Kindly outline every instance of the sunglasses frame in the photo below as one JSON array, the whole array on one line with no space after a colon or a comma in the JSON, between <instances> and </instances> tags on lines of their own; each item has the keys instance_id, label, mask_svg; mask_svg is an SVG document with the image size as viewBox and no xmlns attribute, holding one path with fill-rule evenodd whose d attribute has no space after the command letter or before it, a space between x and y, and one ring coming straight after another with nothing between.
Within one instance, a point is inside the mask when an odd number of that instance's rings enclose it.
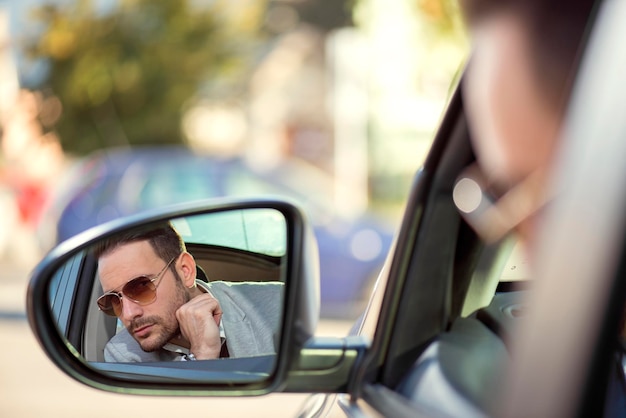
<instances>
[{"instance_id":1,"label":"sunglasses frame","mask_svg":"<svg viewBox=\"0 0 626 418\"><path fill-rule=\"evenodd\" d=\"M490 193L489 181L477 164L472 164L464 170L457 179L453 191L453 200L455 205L464 219L486 243L493 243L501 240L515 230L520 224L540 211L553 199L553 193L548 193L544 185L545 173L541 168L534 171L524 179L497 197ZM467 195L473 203L471 208L464 208ZM466 192L470 193L463 197Z\"/></svg>"},{"instance_id":2,"label":"sunglasses frame","mask_svg":"<svg viewBox=\"0 0 626 418\"><path fill-rule=\"evenodd\" d=\"M154 302L157 297L157 289L160 282L166 271L172 263L175 260L181 255L179 254L171 259L158 274L151 278L149 276L145 275L138 276L129 280L115 290L108 291L98 298L96 302L100 311L107 315L115 317L119 317L119 314L115 314L115 309L112 303L110 307L111 308L103 309L100 302L106 297L111 296L115 296L119 299L121 308L123 301L122 295L135 303L145 306ZM124 292L124 288L130 283L140 279L148 279L154 286L153 290L154 295L153 299L148 302L141 302L128 296ZM154 283L159 280L159 283Z\"/></svg>"}]
</instances>

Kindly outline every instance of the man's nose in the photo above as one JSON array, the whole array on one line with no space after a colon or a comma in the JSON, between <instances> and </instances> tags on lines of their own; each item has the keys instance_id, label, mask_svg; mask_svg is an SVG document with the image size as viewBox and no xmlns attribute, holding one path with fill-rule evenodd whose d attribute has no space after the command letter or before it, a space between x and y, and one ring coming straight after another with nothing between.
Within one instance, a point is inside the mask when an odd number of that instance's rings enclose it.
<instances>
[{"instance_id":1,"label":"man's nose","mask_svg":"<svg viewBox=\"0 0 626 418\"><path fill-rule=\"evenodd\" d=\"M121 302L122 307L121 316L122 321L125 323L129 322L134 319L142 315L143 310L141 306L135 302L128 298L122 297Z\"/></svg>"}]
</instances>

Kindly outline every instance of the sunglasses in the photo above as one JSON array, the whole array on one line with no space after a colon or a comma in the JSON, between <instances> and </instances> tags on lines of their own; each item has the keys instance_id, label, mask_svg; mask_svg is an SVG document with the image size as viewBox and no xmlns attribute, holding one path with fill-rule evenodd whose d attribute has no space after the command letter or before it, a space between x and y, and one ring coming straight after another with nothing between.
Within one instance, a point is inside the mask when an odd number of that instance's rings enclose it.
<instances>
[{"instance_id":1,"label":"sunglasses","mask_svg":"<svg viewBox=\"0 0 626 418\"><path fill-rule=\"evenodd\" d=\"M159 273L155 277L151 278L147 276L140 276L132 279L123 285L120 292L115 290L104 293L97 301L97 305L102 312L110 316L119 317L122 311L122 296L140 305L147 305L155 301L157 296L156 291L158 284L157 282L162 278L165 272L170 265L178 256L171 259Z\"/></svg>"},{"instance_id":2,"label":"sunglasses","mask_svg":"<svg viewBox=\"0 0 626 418\"><path fill-rule=\"evenodd\" d=\"M523 180L503 193L494 193L486 177L477 165L472 165L463 171L458 178L453 190L453 198L455 205L465 220L485 242L492 243L500 240L513 231L524 221L545 207L552 198L552 194L546 192L542 170L536 170ZM539 188L545 193L536 193Z\"/></svg>"}]
</instances>

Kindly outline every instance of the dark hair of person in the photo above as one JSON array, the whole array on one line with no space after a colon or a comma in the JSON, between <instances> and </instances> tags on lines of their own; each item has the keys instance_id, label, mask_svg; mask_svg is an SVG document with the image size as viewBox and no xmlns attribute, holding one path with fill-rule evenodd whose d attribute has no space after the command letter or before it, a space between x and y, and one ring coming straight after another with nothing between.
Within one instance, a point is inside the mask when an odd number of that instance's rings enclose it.
<instances>
[{"instance_id":1,"label":"dark hair of person","mask_svg":"<svg viewBox=\"0 0 626 418\"><path fill-rule=\"evenodd\" d=\"M557 109L567 100L579 61L581 52L585 45L589 25L593 20L596 0L460 0L462 13L469 27L477 27L486 19L501 14L517 17L524 28L528 39L534 73L537 81L546 95L546 99Z\"/></svg>"},{"instance_id":2,"label":"dark hair of person","mask_svg":"<svg viewBox=\"0 0 626 418\"><path fill-rule=\"evenodd\" d=\"M177 256L186 250L185 243L169 221L164 223L156 224L145 227L137 228L111 237L95 245L92 249L92 255L97 259L111 252L115 249L122 245L147 240L157 255L166 262Z\"/></svg>"}]
</instances>

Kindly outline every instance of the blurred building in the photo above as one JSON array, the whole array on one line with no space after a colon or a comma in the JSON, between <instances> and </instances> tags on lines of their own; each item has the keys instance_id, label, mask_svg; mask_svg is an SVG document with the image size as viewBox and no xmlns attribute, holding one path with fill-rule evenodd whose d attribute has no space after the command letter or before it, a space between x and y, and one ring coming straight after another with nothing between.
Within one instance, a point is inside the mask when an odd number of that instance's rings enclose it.
<instances>
[{"instance_id":1,"label":"blurred building","mask_svg":"<svg viewBox=\"0 0 626 418\"><path fill-rule=\"evenodd\" d=\"M414 0L361 0L354 11L354 19L338 19L325 26L315 24L315 19L304 19L300 13L303 7L313 2L272 1L277 10L267 16L280 16L281 30L268 53L263 56L251 79L248 113L249 126L247 152L260 163L271 164L275 159L287 156L306 160L333 174L336 180L334 195L338 210L348 215L358 214L372 206L393 215L401 210L412 177L425 158L446 103L452 82L464 59L467 46L458 34L446 37L434 32Z\"/></svg>"},{"instance_id":2,"label":"blurred building","mask_svg":"<svg viewBox=\"0 0 626 418\"><path fill-rule=\"evenodd\" d=\"M333 175L335 179L335 189L328 192L334 196L337 211L347 216L358 216L368 208L367 116L367 81L362 75L363 49L359 49L353 36L356 32L352 29L336 29L329 32L308 24L299 24L289 31L281 35L256 69L250 81L249 117L250 133L246 153L259 164L272 164L282 158L298 158L315 165Z\"/></svg>"},{"instance_id":3,"label":"blurred building","mask_svg":"<svg viewBox=\"0 0 626 418\"><path fill-rule=\"evenodd\" d=\"M369 152L371 193L379 204L404 202L413 176L422 163L428 151L451 90L451 84L465 57L467 46L462 35L454 32L454 28L445 36L440 32L434 31L424 14L424 2L405 0L362 0L355 12L355 19L361 32L369 44L369 81L368 90L370 99L369 120ZM446 1L430 1L436 6L444 8ZM453 13L453 11L440 10L440 13Z\"/></svg>"},{"instance_id":4,"label":"blurred building","mask_svg":"<svg viewBox=\"0 0 626 418\"><path fill-rule=\"evenodd\" d=\"M11 107L16 98L19 88L19 84L17 70L14 57L14 51L11 46L10 27L10 16L8 10L4 7L0 7L0 114L6 113L7 109Z\"/></svg>"},{"instance_id":5,"label":"blurred building","mask_svg":"<svg viewBox=\"0 0 626 418\"><path fill-rule=\"evenodd\" d=\"M21 94L10 26L11 16L7 7L0 7L0 182L0 254L0 258L7 258L17 265L32 265L40 255L34 243L34 236L31 228L43 203L44 195L43 178L38 177L39 172L34 168L42 168L42 161L35 149L30 145L42 135L38 123L32 124L36 119L34 103L25 99ZM43 167L48 163L44 159Z\"/></svg>"}]
</instances>

